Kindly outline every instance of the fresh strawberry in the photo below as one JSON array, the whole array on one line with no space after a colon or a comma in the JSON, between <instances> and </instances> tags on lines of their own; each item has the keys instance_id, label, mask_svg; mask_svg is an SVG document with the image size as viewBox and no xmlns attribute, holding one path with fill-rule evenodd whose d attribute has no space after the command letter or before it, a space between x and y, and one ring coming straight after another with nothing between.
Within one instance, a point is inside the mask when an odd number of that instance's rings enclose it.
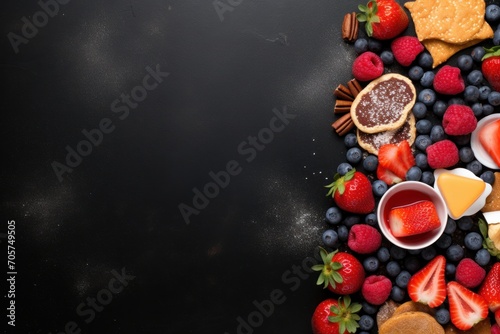
<instances>
[{"instance_id":1,"label":"fresh strawberry","mask_svg":"<svg viewBox=\"0 0 500 334\"><path fill-rule=\"evenodd\" d=\"M446 260L443 255L439 255L432 259L429 263L410 278L407 288L409 296L413 301L422 303L434 308L442 304L446 298L446 289L445 274Z\"/></svg>"},{"instance_id":2,"label":"fresh strawberry","mask_svg":"<svg viewBox=\"0 0 500 334\"><path fill-rule=\"evenodd\" d=\"M435 206L432 201L427 200L423 200L412 204L398 207L391 209L389 215L389 222L391 233L396 237L405 237L425 233L440 227L441 223Z\"/></svg>"},{"instance_id":3,"label":"fresh strawberry","mask_svg":"<svg viewBox=\"0 0 500 334\"><path fill-rule=\"evenodd\" d=\"M379 164L377 167L377 172L376 170L377 177L379 180L384 181L387 185L391 185L402 182L403 180L396 175L391 171L388 169L383 167Z\"/></svg>"},{"instance_id":4,"label":"fresh strawberry","mask_svg":"<svg viewBox=\"0 0 500 334\"><path fill-rule=\"evenodd\" d=\"M375 206L375 202L371 184L367 177L362 173L357 171L353 168L343 176L336 174L334 178L334 182L325 187L330 188L327 196L331 195L339 208L352 213L366 214L372 212Z\"/></svg>"},{"instance_id":5,"label":"fresh strawberry","mask_svg":"<svg viewBox=\"0 0 500 334\"><path fill-rule=\"evenodd\" d=\"M488 304L489 308L493 313L500 309L500 262L496 262L487 274L481 286L477 292L483 297L484 297Z\"/></svg>"},{"instance_id":6,"label":"fresh strawberry","mask_svg":"<svg viewBox=\"0 0 500 334\"><path fill-rule=\"evenodd\" d=\"M379 165L382 168L388 169L400 179L405 180L407 171L415 164L414 156L413 155L408 140L404 140L396 144L388 144L382 145L379 149L378 153ZM380 172L381 175L386 173Z\"/></svg>"},{"instance_id":7,"label":"fresh strawberry","mask_svg":"<svg viewBox=\"0 0 500 334\"><path fill-rule=\"evenodd\" d=\"M355 303L351 303L351 300L349 296L339 297L338 301L334 299L330 298L323 301L317 306L313 314L311 321L312 330L314 334L340 334L355 333L357 328L359 327L358 322L360 316L355 313L362 309L361 304Z\"/></svg>"},{"instance_id":8,"label":"fresh strawberry","mask_svg":"<svg viewBox=\"0 0 500 334\"><path fill-rule=\"evenodd\" d=\"M500 92L500 46L496 46L489 49L486 49L486 53L482 59L483 60L482 65L482 72L484 76L493 89Z\"/></svg>"},{"instance_id":9,"label":"fresh strawberry","mask_svg":"<svg viewBox=\"0 0 500 334\"><path fill-rule=\"evenodd\" d=\"M332 292L342 295L352 294L360 290L365 278L365 272L363 267L357 258L350 254L345 252L334 251L329 253L324 249L320 247L320 254L324 264L315 265L311 268L315 271L321 271L317 281L317 285L323 285L324 288L328 288Z\"/></svg>"},{"instance_id":10,"label":"fresh strawberry","mask_svg":"<svg viewBox=\"0 0 500 334\"><path fill-rule=\"evenodd\" d=\"M394 38L403 32L409 26L409 17L399 3L394 0L370 0L367 4L358 6L360 13L357 14L357 18L359 22L365 22L365 29L368 36L381 40L386 40Z\"/></svg>"},{"instance_id":11,"label":"fresh strawberry","mask_svg":"<svg viewBox=\"0 0 500 334\"><path fill-rule=\"evenodd\" d=\"M488 305L485 299L481 296L471 291L455 281L450 281L447 286L447 293L449 305L450 317L451 321L457 328L465 331L471 329L474 325L483 320L488 316Z\"/></svg>"},{"instance_id":12,"label":"fresh strawberry","mask_svg":"<svg viewBox=\"0 0 500 334\"><path fill-rule=\"evenodd\" d=\"M500 120L496 120L489 123L482 127L479 131L478 137L482 147L485 149L488 154L497 165L500 166Z\"/></svg>"}]
</instances>

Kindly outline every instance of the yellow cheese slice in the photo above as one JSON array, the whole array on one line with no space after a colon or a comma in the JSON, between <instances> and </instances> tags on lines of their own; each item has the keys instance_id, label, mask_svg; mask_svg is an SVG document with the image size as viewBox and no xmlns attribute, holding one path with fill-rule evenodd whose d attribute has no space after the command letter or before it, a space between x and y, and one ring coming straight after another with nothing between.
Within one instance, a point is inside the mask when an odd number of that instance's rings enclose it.
<instances>
[{"instance_id":1,"label":"yellow cheese slice","mask_svg":"<svg viewBox=\"0 0 500 334\"><path fill-rule=\"evenodd\" d=\"M457 218L464 214L467 209L479 198L485 189L486 185L484 181L470 178L449 173L443 173L438 176L437 185L441 194L445 201L451 216Z\"/></svg>"}]
</instances>

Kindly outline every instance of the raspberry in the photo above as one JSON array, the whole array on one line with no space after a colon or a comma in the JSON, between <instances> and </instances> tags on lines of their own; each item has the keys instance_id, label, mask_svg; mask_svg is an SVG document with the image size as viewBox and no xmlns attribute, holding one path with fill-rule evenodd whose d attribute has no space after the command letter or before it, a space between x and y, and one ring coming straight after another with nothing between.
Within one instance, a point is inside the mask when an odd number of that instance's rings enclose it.
<instances>
[{"instance_id":1,"label":"raspberry","mask_svg":"<svg viewBox=\"0 0 500 334\"><path fill-rule=\"evenodd\" d=\"M391 49L397 62L404 66L409 66L424 49L424 47L416 37L410 36L402 36L393 40L391 44Z\"/></svg>"},{"instance_id":2,"label":"raspberry","mask_svg":"<svg viewBox=\"0 0 500 334\"><path fill-rule=\"evenodd\" d=\"M484 279L487 272L473 260L469 258L463 258L459 263L456 268L455 279L456 281L466 287L471 289L479 286Z\"/></svg>"},{"instance_id":3,"label":"raspberry","mask_svg":"<svg viewBox=\"0 0 500 334\"><path fill-rule=\"evenodd\" d=\"M369 225L365 224L359 224L352 226L349 232L348 239L347 243L350 249L360 254L366 254L374 252L378 249L381 245L382 238L380 232L375 228Z\"/></svg>"},{"instance_id":4,"label":"raspberry","mask_svg":"<svg viewBox=\"0 0 500 334\"><path fill-rule=\"evenodd\" d=\"M493 324L491 328L491 334L500 334L500 326L497 324Z\"/></svg>"},{"instance_id":5,"label":"raspberry","mask_svg":"<svg viewBox=\"0 0 500 334\"><path fill-rule=\"evenodd\" d=\"M462 76L459 68L448 65L444 65L435 75L433 83L433 87L437 93L448 95L455 95L461 93L465 90L465 83Z\"/></svg>"},{"instance_id":6,"label":"raspberry","mask_svg":"<svg viewBox=\"0 0 500 334\"><path fill-rule=\"evenodd\" d=\"M428 146L426 149L428 164L433 169L450 167L454 165L459 162L459 152L457 146L450 140L446 139L437 142Z\"/></svg>"},{"instance_id":7,"label":"raspberry","mask_svg":"<svg viewBox=\"0 0 500 334\"><path fill-rule=\"evenodd\" d=\"M448 107L445 112L443 116L442 125L446 134L454 136L455 135L466 135L472 133L475 129L477 125L477 120L472 109L468 106L464 105L453 104Z\"/></svg>"},{"instance_id":8,"label":"raspberry","mask_svg":"<svg viewBox=\"0 0 500 334\"><path fill-rule=\"evenodd\" d=\"M354 61L352 67L352 71L353 75L357 80L362 81L370 81L379 77L383 74L384 70L384 65L380 57L376 54L370 51L367 51L358 56Z\"/></svg>"},{"instance_id":9,"label":"raspberry","mask_svg":"<svg viewBox=\"0 0 500 334\"><path fill-rule=\"evenodd\" d=\"M384 303L388 299L391 292L392 286L390 279L382 275L374 275L367 277L363 283L361 290L361 294L367 302L373 305L380 305Z\"/></svg>"}]
</instances>

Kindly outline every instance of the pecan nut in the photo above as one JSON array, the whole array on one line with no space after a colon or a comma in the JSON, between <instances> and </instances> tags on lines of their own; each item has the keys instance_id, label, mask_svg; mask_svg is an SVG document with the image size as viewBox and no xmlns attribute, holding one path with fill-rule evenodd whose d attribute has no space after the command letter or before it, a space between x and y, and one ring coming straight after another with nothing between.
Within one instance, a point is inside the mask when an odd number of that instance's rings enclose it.
<instances>
[{"instance_id":1,"label":"pecan nut","mask_svg":"<svg viewBox=\"0 0 500 334\"><path fill-rule=\"evenodd\" d=\"M352 13L347 13L344 17L342 25L342 37L344 41L349 42L353 42L357 39L358 35L359 23L356 17L356 13L354 12L350 12Z\"/></svg>"}]
</instances>

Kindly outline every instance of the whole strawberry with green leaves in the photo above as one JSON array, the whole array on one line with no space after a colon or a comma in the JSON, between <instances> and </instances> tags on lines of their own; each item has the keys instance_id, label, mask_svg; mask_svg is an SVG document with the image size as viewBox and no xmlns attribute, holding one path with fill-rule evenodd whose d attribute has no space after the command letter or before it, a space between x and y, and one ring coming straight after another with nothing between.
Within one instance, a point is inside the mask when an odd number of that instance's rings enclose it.
<instances>
[{"instance_id":1,"label":"whole strawberry with green leaves","mask_svg":"<svg viewBox=\"0 0 500 334\"><path fill-rule=\"evenodd\" d=\"M344 296L337 300L330 298L323 301L316 307L311 320L313 334L340 334L355 333L357 328L359 327L358 322L360 316L356 312L360 311L362 307L360 303L351 303L351 300L349 296Z\"/></svg>"},{"instance_id":2,"label":"whole strawberry with green leaves","mask_svg":"<svg viewBox=\"0 0 500 334\"><path fill-rule=\"evenodd\" d=\"M357 171L353 168L342 176L337 173L334 178L335 181L325 187L330 188L327 196L331 195L339 208L352 213L365 214L372 212L375 206L375 201L370 181L365 174Z\"/></svg>"},{"instance_id":3,"label":"whole strawberry with green leaves","mask_svg":"<svg viewBox=\"0 0 500 334\"><path fill-rule=\"evenodd\" d=\"M399 3L394 0L371 0L365 5L359 5L358 8L361 12L356 15L359 22L365 22L365 29L369 37L381 40L388 40L394 38L403 32L409 26L409 17Z\"/></svg>"},{"instance_id":4,"label":"whole strawberry with green leaves","mask_svg":"<svg viewBox=\"0 0 500 334\"><path fill-rule=\"evenodd\" d=\"M485 50L486 52L482 59L482 63L481 68L483 74L485 78L494 90L500 92L500 46L496 46Z\"/></svg>"}]
</instances>

